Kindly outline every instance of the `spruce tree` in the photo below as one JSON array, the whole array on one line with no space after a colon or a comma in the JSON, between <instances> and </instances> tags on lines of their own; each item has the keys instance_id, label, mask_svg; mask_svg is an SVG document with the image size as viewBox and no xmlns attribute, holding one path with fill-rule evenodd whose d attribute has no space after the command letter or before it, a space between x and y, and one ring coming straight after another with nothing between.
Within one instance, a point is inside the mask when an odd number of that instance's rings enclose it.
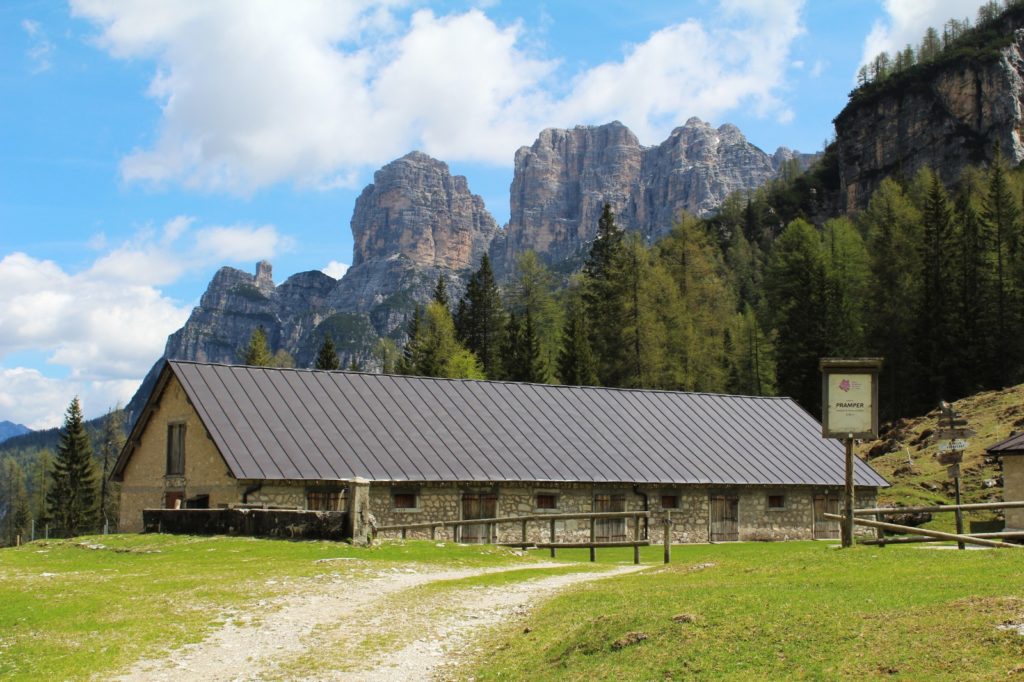
<instances>
[{"instance_id":1,"label":"spruce tree","mask_svg":"<svg viewBox=\"0 0 1024 682\"><path fill-rule=\"evenodd\" d=\"M553 367L557 361L562 325L562 310L555 300L554 292L555 282L551 271L547 268L534 251L526 251L517 258L514 276L507 289L508 309L522 317L529 314L540 345L542 358L546 367Z\"/></svg>"},{"instance_id":2,"label":"spruce tree","mask_svg":"<svg viewBox=\"0 0 1024 682\"><path fill-rule=\"evenodd\" d=\"M625 355L628 350L622 337L622 309L627 294L622 276L624 253L624 231L617 226L610 204L605 203L599 220L597 234L593 242L583 270L585 277L584 298L591 337L590 342L600 383L607 386L615 386L621 383L627 359Z\"/></svg>"},{"instance_id":3,"label":"spruce tree","mask_svg":"<svg viewBox=\"0 0 1024 682\"><path fill-rule=\"evenodd\" d=\"M340 368L340 361L333 339L330 334L324 336L318 351L315 363L315 368L319 370L336 370Z\"/></svg>"},{"instance_id":4,"label":"spruce tree","mask_svg":"<svg viewBox=\"0 0 1024 682\"><path fill-rule=\"evenodd\" d=\"M445 275L442 273L439 277L433 293L432 300L442 305L446 308L450 308L450 302L447 287Z\"/></svg>"},{"instance_id":5,"label":"spruce tree","mask_svg":"<svg viewBox=\"0 0 1024 682\"><path fill-rule=\"evenodd\" d=\"M274 360L269 348L265 331L262 326L253 330L246 348L243 353L243 364L253 366L271 366Z\"/></svg>"},{"instance_id":6,"label":"spruce tree","mask_svg":"<svg viewBox=\"0 0 1024 682\"><path fill-rule=\"evenodd\" d=\"M562 336L557 367L558 379L564 385L598 385L594 359L589 340L589 331L582 301L579 296L570 293Z\"/></svg>"},{"instance_id":7,"label":"spruce tree","mask_svg":"<svg viewBox=\"0 0 1024 682\"><path fill-rule=\"evenodd\" d=\"M76 396L69 405L61 431L57 454L52 473L52 484L47 496L50 517L57 526L67 534L73 535L92 526L96 518L96 485L91 443L85 430L79 401Z\"/></svg>"},{"instance_id":8,"label":"spruce tree","mask_svg":"<svg viewBox=\"0 0 1024 682\"><path fill-rule=\"evenodd\" d=\"M401 357L398 359L395 370L397 374L406 375L413 375L417 373L422 353L421 348L422 343L420 338L422 323L422 308L416 305L407 327L407 339L402 351Z\"/></svg>"},{"instance_id":9,"label":"spruce tree","mask_svg":"<svg viewBox=\"0 0 1024 682\"><path fill-rule=\"evenodd\" d=\"M528 311L521 318L512 312L509 321L503 363L505 374L504 378L511 381L538 383L546 383L549 377L547 367L543 359L539 339L532 321L532 316Z\"/></svg>"},{"instance_id":10,"label":"spruce tree","mask_svg":"<svg viewBox=\"0 0 1024 682\"><path fill-rule=\"evenodd\" d=\"M505 313L497 285L490 264L488 255L484 252L479 269L471 276L466 288L466 294L458 309L458 316L455 322L459 341L477 357L488 379L502 377L501 358L505 333Z\"/></svg>"}]
</instances>

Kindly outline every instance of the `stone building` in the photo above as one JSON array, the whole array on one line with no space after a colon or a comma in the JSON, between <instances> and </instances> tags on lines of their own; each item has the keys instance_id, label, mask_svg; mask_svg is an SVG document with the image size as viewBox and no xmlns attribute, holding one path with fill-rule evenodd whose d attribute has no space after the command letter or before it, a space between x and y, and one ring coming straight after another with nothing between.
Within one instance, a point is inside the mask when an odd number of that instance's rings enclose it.
<instances>
[{"instance_id":1,"label":"stone building","mask_svg":"<svg viewBox=\"0 0 1024 682\"><path fill-rule=\"evenodd\" d=\"M1000 456L1002 462L1003 476L1004 501L1024 501L1024 433L1019 433L986 449L990 455ZM1005 531L1024 531L1024 508L1011 508L1005 510Z\"/></svg>"},{"instance_id":2,"label":"stone building","mask_svg":"<svg viewBox=\"0 0 1024 682\"><path fill-rule=\"evenodd\" d=\"M424 378L350 372L283 369L167 361L114 468L112 478L121 481L120 530L141 531L143 509L261 505L323 510L349 510L352 516L378 525L581 512L651 510L658 518L670 511L675 542L837 538L839 524L823 519L823 512L839 510L844 478L844 447L821 437L821 425L791 399ZM886 481L864 462L855 462L858 506L871 506ZM598 540L625 539L631 530L624 518L597 522ZM556 521L560 541L589 537L589 521ZM460 541L484 540L485 526L462 526ZM549 522L529 525L530 539L547 539ZM499 526L500 539L519 540L520 526ZM660 539L660 524L651 524L651 539Z\"/></svg>"}]
</instances>

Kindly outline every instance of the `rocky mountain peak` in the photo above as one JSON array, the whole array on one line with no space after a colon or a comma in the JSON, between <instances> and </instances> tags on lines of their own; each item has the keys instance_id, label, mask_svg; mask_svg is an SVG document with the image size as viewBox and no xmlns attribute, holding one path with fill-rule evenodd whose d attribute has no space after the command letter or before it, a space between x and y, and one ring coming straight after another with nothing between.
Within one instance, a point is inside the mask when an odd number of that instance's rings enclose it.
<instances>
[{"instance_id":1,"label":"rocky mountain peak","mask_svg":"<svg viewBox=\"0 0 1024 682\"><path fill-rule=\"evenodd\" d=\"M498 229L496 222L487 211L481 198L470 193L466 177L451 175L447 164L418 151L414 151L384 166L374 174L374 182L366 187L357 199L351 223L354 241L353 267L369 261L404 258L417 265L461 269L471 267L483 252Z\"/></svg>"}]
</instances>

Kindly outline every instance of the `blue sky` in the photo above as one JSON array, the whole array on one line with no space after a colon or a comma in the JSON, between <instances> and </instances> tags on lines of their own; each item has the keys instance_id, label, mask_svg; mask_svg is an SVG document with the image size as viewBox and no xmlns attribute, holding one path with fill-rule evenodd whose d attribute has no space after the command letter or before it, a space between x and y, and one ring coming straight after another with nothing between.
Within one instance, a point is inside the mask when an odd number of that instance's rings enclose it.
<instances>
[{"instance_id":1,"label":"blue sky","mask_svg":"<svg viewBox=\"0 0 1024 682\"><path fill-rule=\"evenodd\" d=\"M770 0L477 2L400 0L290 3L235 0L201 2L82 0L65 3L10 0L0 5L0 379L0 417L38 428L58 425L71 396L79 394L90 418L131 396L148 367L160 356L166 335L182 324L217 268L226 264L252 271L257 259L271 259L278 283L294 272L322 268L339 275L351 258L350 218L355 199L376 168L414 148L430 153L465 175L500 223L507 221L513 153L544 128L622 120L647 144L656 144L690 117L738 125L752 142L770 153L779 145L810 152L822 148L865 55L918 40L927 26L975 14L979 0Z\"/></svg>"}]
</instances>

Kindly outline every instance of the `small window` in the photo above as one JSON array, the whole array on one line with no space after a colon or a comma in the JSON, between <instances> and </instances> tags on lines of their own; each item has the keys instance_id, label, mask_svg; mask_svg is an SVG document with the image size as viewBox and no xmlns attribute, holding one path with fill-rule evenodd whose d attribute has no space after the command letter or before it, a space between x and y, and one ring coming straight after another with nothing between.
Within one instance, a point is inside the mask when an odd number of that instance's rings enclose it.
<instances>
[{"instance_id":1,"label":"small window","mask_svg":"<svg viewBox=\"0 0 1024 682\"><path fill-rule=\"evenodd\" d=\"M785 509L785 496L781 494L768 495L768 509L778 510Z\"/></svg>"},{"instance_id":2,"label":"small window","mask_svg":"<svg viewBox=\"0 0 1024 682\"><path fill-rule=\"evenodd\" d=\"M180 476L184 475L185 424L168 424L167 449L167 462L166 473L170 476Z\"/></svg>"},{"instance_id":3,"label":"small window","mask_svg":"<svg viewBox=\"0 0 1024 682\"><path fill-rule=\"evenodd\" d=\"M210 509L210 498L208 494L204 495L200 495L187 499L184 506L188 509Z\"/></svg>"},{"instance_id":4,"label":"small window","mask_svg":"<svg viewBox=\"0 0 1024 682\"><path fill-rule=\"evenodd\" d=\"M417 497L416 493L410 492L397 492L393 494L393 509L417 509Z\"/></svg>"},{"instance_id":5,"label":"small window","mask_svg":"<svg viewBox=\"0 0 1024 682\"><path fill-rule=\"evenodd\" d=\"M664 509L679 509L679 499L677 495L661 495L661 507Z\"/></svg>"},{"instance_id":6,"label":"small window","mask_svg":"<svg viewBox=\"0 0 1024 682\"><path fill-rule=\"evenodd\" d=\"M538 493L535 497L535 508L540 509L557 509L557 495L550 493Z\"/></svg>"},{"instance_id":7,"label":"small window","mask_svg":"<svg viewBox=\"0 0 1024 682\"><path fill-rule=\"evenodd\" d=\"M340 507L341 494L340 491L309 491L307 494L307 509L319 511L338 511Z\"/></svg>"}]
</instances>

